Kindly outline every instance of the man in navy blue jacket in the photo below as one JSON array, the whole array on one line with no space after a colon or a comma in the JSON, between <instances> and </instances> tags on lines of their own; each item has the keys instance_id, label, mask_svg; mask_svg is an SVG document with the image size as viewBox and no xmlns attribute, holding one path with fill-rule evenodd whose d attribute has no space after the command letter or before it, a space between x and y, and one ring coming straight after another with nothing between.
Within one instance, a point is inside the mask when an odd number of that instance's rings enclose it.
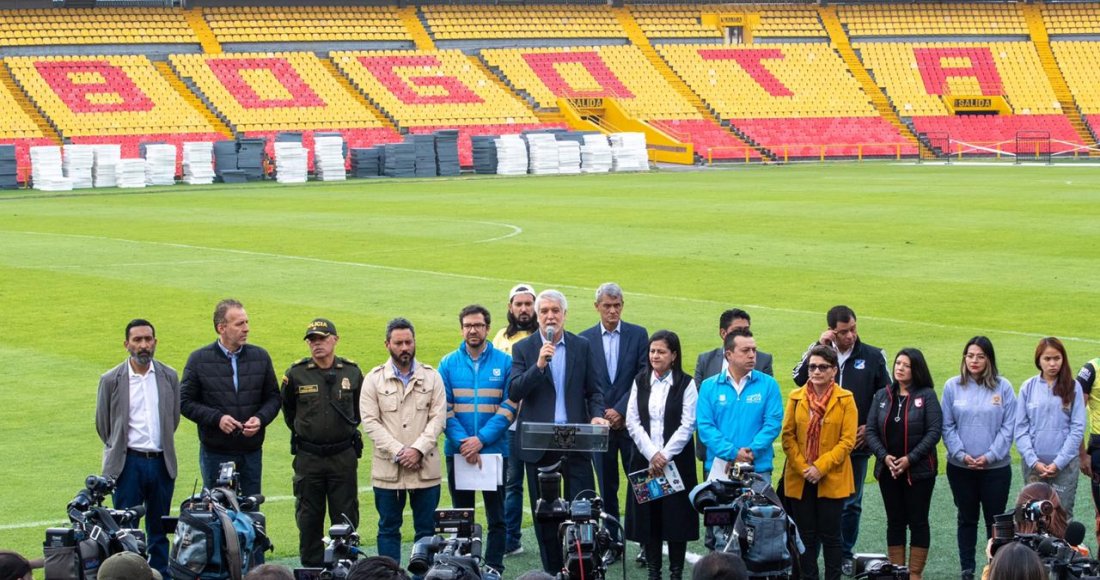
<instances>
[{"instance_id":1,"label":"man in navy blue jacket","mask_svg":"<svg viewBox=\"0 0 1100 580\"><path fill-rule=\"evenodd\" d=\"M233 461L240 478L241 491L246 495L261 494L262 448L266 426L276 418L281 407L281 397L272 361L265 349L248 343L249 320L242 304L234 299L224 299L215 307L213 321L218 340L191 353L185 366L180 384L181 413L197 424L200 442L200 468L206 488L214 488L221 462Z\"/></svg>"},{"instance_id":2,"label":"man in navy blue jacket","mask_svg":"<svg viewBox=\"0 0 1100 580\"><path fill-rule=\"evenodd\" d=\"M635 376L647 366L648 348L648 333L644 327L621 321L624 302L621 286L609 281L598 288L595 297L595 307L600 317L600 323L581 332L580 336L588 340L599 363L597 371L606 408L602 416L609 421L611 428L607 452L593 454L593 459L605 512L619 520L618 495L623 468L629 465L630 455L634 445L625 427L626 408ZM615 528L612 534L619 534L620 530ZM622 469L619 462L621 456Z\"/></svg>"},{"instance_id":3,"label":"man in navy blue jacket","mask_svg":"<svg viewBox=\"0 0 1100 580\"><path fill-rule=\"evenodd\" d=\"M587 340L564 330L567 311L567 301L563 294L555 290L545 290L536 297L535 305L540 331L514 345L509 394L510 400L522 403L518 419L521 436L525 422L552 423L587 423L609 425L603 417L605 407L597 372L598 363ZM582 490L594 488L590 453L567 453L524 448L521 444L515 454L525 465L530 503L533 512L539 496L538 468L552 465L560 461L565 483L565 498L571 500ZM558 538L556 525L535 523L535 530L544 571L553 574L561 571L563 562L562 544Z\"/></svg>"}]
</instances>

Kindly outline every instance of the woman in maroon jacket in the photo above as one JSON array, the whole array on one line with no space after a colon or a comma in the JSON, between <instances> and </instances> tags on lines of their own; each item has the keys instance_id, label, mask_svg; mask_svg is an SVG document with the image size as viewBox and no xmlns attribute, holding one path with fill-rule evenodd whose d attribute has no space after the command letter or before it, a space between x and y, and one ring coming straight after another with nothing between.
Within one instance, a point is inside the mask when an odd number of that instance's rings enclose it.
<instances>
[{"instance_id":1,"label":"woman in maroon jacket","mask_svg":"<svg viewBox=\"0 0 1100 580\"><path fill-rule=\"evenodd\" d=\"M930 543L929 510L937 472L936 444L940 440L942 429L942 412L924 356L916 348L904 348L895 356L892 385L875 393L867 420L866 443L877 459L875 471L887 516L887 539L889 560L894 564L905 565L906 528L910 533L909 570L912 578L921 578L924 569Z\"/></svg>"}]
</instances>

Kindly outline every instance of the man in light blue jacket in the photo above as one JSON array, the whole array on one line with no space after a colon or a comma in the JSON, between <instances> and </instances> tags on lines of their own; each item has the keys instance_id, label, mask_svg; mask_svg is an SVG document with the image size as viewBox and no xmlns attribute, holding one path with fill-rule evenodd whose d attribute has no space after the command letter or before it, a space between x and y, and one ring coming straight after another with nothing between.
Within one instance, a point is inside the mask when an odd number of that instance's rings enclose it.
<instances>
[{"instance_id":1,"label":"man in light blue jacket","mask_svg":"<svg viewBox=\"0 0 1100 580\"><path fill-rule=\"evenodd\" d=\"M728 369L705 380L700 388L696 414L700 439L707 448L706 468L709 472L715 459L719 458L730 463L743 462L752 464L755 471L770 481L774 456L773 444L781 429L783 417L783 401L777 382L770 376L754 369L756 358L756 344L750 329L736 329L726 335L724 343L725 356L729 364Z\"/></svg>"},{"instance_id":2,"label":"man in light blue jacket","mask_svg":"<svg viewBox=\"0 0 1100 580\"><path fill-rule=\"evenodd\" d=\"M448 472L448 484L454 508L474 508L475 491L457 489L455 461L483 466L482 454L499 454L506 462L509 454L507 430L514 419L517 404L508 400L508 385L512 361L511 356L498 349L487 339L491 322L489 310L479 305L469 305L458 314L464 340L457 350L446 355L439 364L439 371L445 386L447 410L445 453ZM485 559L486 564L503 574L506 531L504 516L504 487L499 483L495 491L483 491L486 517L489 526ZM501 476L505 472L501 464Z\"/></svg>"}]
</instances>

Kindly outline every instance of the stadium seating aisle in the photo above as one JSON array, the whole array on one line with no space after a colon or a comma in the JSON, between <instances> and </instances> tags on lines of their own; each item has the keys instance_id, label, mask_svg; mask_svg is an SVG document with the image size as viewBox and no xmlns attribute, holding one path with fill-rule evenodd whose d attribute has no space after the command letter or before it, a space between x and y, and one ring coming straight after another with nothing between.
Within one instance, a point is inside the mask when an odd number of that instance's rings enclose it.
<instances>
[{"instance_id":1,"label":"stadium seating aisle","mask_svg":"<svg viewBox=\"0 0 1100 580\"><path fill-rule=\"evenodd\" d=\"M1100 44L1094 42L1071 41L1050 43L1061 71L1082 114L1092 129L1094 134L1100 129L1100 69L1096 65L1100 60ZM1097 18L1100 19L1100 10L1096 10Z\"/></svg>"},{"instance_id":2,"label":"stadium seating aisle","mask_svg":"<svg viewBox=\"0 0 1100 580\"><path fill-rule=\"evenodd\" d=\"M4 118L4 123L0 125L0 144L10 144L16 146L17 177L19 181L24 181L29 175L29 148L34 146L47 145L57 145L55 140L45 137L33 118L26 114L6 85L0 84L0 118Z\"/></svg>"}]
</instances>

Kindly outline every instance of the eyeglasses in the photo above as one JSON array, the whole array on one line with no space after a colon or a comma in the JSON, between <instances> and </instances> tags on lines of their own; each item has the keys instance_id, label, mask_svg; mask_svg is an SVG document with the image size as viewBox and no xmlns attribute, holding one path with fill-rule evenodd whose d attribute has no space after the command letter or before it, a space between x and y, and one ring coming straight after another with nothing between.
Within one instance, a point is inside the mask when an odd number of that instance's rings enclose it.
<instances>
[{"instance_id":1,"label":"eyeglasses","mask_svg":"<svg viewBox=\"0 0 1100 580\"><path fill-rule=\"evenodd\" d=\"M483 323L472 323L468 324L461 324L463 330L482 330L488 327Z\"/></svg>"},{"instance_id":2,"label":"eyeglasses","mask_svg":"<svg viewBox=\"0 0 1100 580\"><path fill-rule=\"evenodd\" d=\"M812 364L808 364L807 367L810 372L824 372L833 368L832 365L824 364L825 365Z\"/></svg>"}]
</instances>

